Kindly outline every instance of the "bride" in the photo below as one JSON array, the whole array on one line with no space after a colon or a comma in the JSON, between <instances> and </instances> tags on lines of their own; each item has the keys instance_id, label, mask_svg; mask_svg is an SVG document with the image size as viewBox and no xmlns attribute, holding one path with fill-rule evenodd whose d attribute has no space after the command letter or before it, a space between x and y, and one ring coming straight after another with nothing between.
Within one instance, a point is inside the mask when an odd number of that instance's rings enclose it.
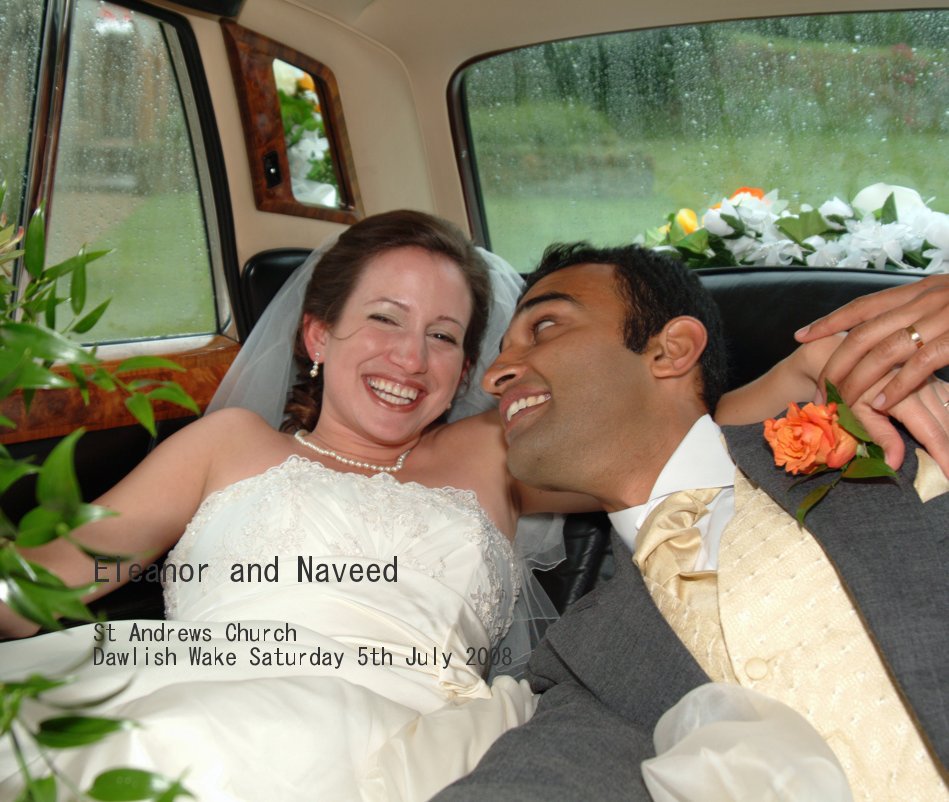
<instances>
[{"instance_id":1,"label":"bride","mask_svg":"<svg viewBox=\"0 0 949 802\"><path fill-rule=\"evenodd\" d=\"M506 474L501 430L491 413L447 426L441 421L475 369L493 292L485 262L458 229L429 215L404 211L374 216L347 230L315 266L307 288L295 350L303 369L287 410L291 433L280 433L255 413L231 407L207 415L164 442L133 472L96 502L119 514L76 531L91 553L132 555L119 566L88 557L62 539L28 553L72 585L99 582L94 598L131 579L149 578L142 567L171 547L163 570L167 621L130 621L87 626L1 646L4 679L73 669L78 656L93 649L74 682L49 697L59 702L92 699L127 686L95 714L131 719L139 724L86 749L65 750L56 756L57 770L82 788L110 767L151 768L178 778L202 800L425 799L470 769L501 732L528 719L535 704L527 683L502 675L487 683L488 670L509 671L528 648L505 641L523 581L511 544L519 513L557 508L546 495L519 489ZM0 798L12 797L19 778L10 751L0 754ZM9 635L27 635L33 627L2 606L0 624ZM517 295L514 284L506 309L496 310L494 354ZM35 720L50 716L50 709L35 708ZM281 397L279 386L255 388Z\"/></svg>"},{"instance_id":2,"label":"bride","mask_svg":"<svg viewBox=\"0 0 949 802\"><path fill-rule=\"evenodd\" d=\"M60 703L113 695L96 713L138 722L89 749L64 750L55 757L56 770L83 788L108 767L151 768L183 782L200 800L425 799L470 770L500 733L529 719L535 703L527 683L506 676L523 658L530 643L505 639L531 573L520 566L511 543L521 514L593 508L589 498L533 490L516 482L506 470L504 441L495 411L444 424L446 412L469 414L478 388L478 356L493 296L508 281L508 304L492 309L492 335L483 363L491 360L517 297L517 280L485 262L458 229L426 214L404 211L373 216L348 229L316 263L306 291L294 350L301 371L287 408L286 433L244 408L225 408L207 415L168 439L99 502L119 514L79 529L77 537L91 553L130 555L119 566L87 556L62 539L29 553L73 586L96 581L98 597L127 581L151 576L141 567L171 548L163 570L167 620L101 623L0 646L4 679L74 670L76 681L48 695ZM283 399L285 344L256 355L275 376L228 388L231 394ZM20 777L6 744L0 752L0 799L13 798ZM0 633L30 635L33 627L0 605ZM271 325L295 327L298 315L269 314ZM37 722L51 713L38 705L30 712ZM77 657L93 654L77 671Z\"/></svg>"}]
</instances>

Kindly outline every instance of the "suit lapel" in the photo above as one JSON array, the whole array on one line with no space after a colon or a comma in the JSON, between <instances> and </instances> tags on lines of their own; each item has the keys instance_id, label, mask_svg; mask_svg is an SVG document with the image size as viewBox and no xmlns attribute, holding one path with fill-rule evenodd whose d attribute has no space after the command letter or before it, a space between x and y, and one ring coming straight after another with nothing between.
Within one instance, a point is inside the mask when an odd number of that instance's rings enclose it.
<instances>
[{"instance_id":1,"label":"suit lapel","mask_svg":"<svg viewBox=\"0 0 949 802\"><path fill-rule=\"evenodd\" d=\"M531 664L532 673L541 677L540 688L544 687L543 677L564 681L555 674L564 668L606 706L640 726L651 729L661 715L690 690L710 680L668 625L651 599L639 572L632 563L630 552L615 533L612 540L617 572L611 580L576 603L561 620L549 628L546 634L548 654L537 653Z\"/></svg>"},{"instance_id":2,"label":"suit lapel","mask_svg":"<svg viewBox=\"0 0 949 802\"><path fill-rule=\"evenodd\" d=\"M914 441L907 439L907 456L898 484L888 480L842 481L807 515L806 524L836 568L900 688L929 735L944 765L949 755L949 722L943 678L945 654L949 653L949 600L945 587L946 568L945 549L949 525L949 496L945 495L922 505L912 486L917 464ZM829 476L816 477L792 489L796 478L775 466L760 425L723 428L730 452L738 467L792 516L805 495L819 484L830 480Z\"/></svg>"}]
</instances>

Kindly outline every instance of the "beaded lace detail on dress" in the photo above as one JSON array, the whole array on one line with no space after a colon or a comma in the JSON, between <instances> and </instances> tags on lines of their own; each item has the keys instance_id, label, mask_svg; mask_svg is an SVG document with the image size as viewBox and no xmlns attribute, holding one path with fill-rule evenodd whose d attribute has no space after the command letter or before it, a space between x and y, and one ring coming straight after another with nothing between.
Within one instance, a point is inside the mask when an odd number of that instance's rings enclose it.
<instances>
[{"instance_id":1,"label":"beaded lace detail on dress","mask_svg":"<svg viewBox=\"0 0 949 802\"><path fill-rule=\"evenodd\" d=\"M226 583L233 564L268 563L281 554L280 571L294 574L297 555L327 561L358 557L387 563L397 556L399 571L417 571L461 594L483 624L492 644L498 641L510 626L520 580L511 544L483 512L473 491L450 488L430 488L414 482L402 483L387 473L368 476L337 471L294 454L281 464L208 495L168 558L170 564L209 562L206 582L199 583L169 583L165 588L166 615L170 618L189 618L189 604ZM481 558L480 562L461 555L461 545L475 545Z\"/></svg>"}]
</instances>

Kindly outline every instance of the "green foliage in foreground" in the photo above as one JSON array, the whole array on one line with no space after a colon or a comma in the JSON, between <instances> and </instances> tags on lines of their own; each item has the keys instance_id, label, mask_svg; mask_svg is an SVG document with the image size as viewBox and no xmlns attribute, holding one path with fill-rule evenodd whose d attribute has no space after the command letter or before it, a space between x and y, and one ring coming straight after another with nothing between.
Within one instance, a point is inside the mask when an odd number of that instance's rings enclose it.
<instances>
[{"instance_id":1,"label":"green foliage in foreground","mask_svg":"<svg viewBox=\"0 0 949 802\"><path fill-rule=\"evenodd\" d=\"M125 393L128 410L154 435L153 401L173 402L197 414L197 405L177 382L142 379L124 380L123 373L158 368L181 370L174 362L154 357L133 357L109 371L97 356L68 337L87 333L107 310L108 300L85 313L88 264L106 255L106 251L80 253L47 268L44 213L37 211L25 232L0 217L0 401L20 391L28 408L36 392L52 389L78 388L87 404L89 386ZM35 475L37 505L16 524L0 510L0 599L17 613L47 629L61 629L59 617L93 621L93 615L81 600L93 586L68 587L54 573L25 558L18 548L36 547L62 537L82 548L70 535L75 528L113 514L105 508L83 503L74 467L74 452L81 428L61 440L41 466L15 458L0 445L0 496L24 476ZM68 679L33 675L22 681L0 683L0 738L8 739L23 777L23 789L15 802L57 802L61 785L74 797L99 800L151 800L165 802L192 795L176 780L136 769L114 769L98 774L89 790L78 789L57 773L49 751L95 744L114 733L135 725L129 721L82 714L74 705L58 705L45 694L68 683ZM21 715L25 706L38 703L61 710L63 714L41 721L37 728L28 727ZM39 777L27 758L25 743L30 741L43 757ZM18 294L11 267L20 259L26 274ZM82 707L95 706L123 691L124 687L104 699L88 700ZM0 427L16 428L16 422L0 415ZM53 369L54 364L66 367L68 374ZM0 183L0 209L6 186Z\"/></svg>"}]
</instances>

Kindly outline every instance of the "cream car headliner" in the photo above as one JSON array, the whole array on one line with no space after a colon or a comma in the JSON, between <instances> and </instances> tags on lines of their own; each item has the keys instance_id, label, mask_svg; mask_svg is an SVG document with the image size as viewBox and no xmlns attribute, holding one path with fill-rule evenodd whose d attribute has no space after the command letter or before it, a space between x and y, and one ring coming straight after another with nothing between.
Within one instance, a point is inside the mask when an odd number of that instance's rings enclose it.
<instances>
[{"instance_id":1,"label":"cream car headliner","mask_svg":"<svg viewBox=\"0 0 949 802\"><path fill-rule=\"evenodd\" d=\"M902 0L723 0L713 3L679 0L646 3L639 0L368 0L245 0L237 23L317 59L333 69L338 82L366 214L405 206L436 212L466 227L468 218L449 123L448 94L452 76L461 65L482 55L532 43L596 33L712 20L788 14L918 8L920 4ZM234 91L218 24L212 16L191 14L212 92L227 165L241 262L260 249L284 246L314 246L339 228L335 224L261 212L255 209ZM929 7L948 7L942 1Z\"/></svg>"}]
</instances>

